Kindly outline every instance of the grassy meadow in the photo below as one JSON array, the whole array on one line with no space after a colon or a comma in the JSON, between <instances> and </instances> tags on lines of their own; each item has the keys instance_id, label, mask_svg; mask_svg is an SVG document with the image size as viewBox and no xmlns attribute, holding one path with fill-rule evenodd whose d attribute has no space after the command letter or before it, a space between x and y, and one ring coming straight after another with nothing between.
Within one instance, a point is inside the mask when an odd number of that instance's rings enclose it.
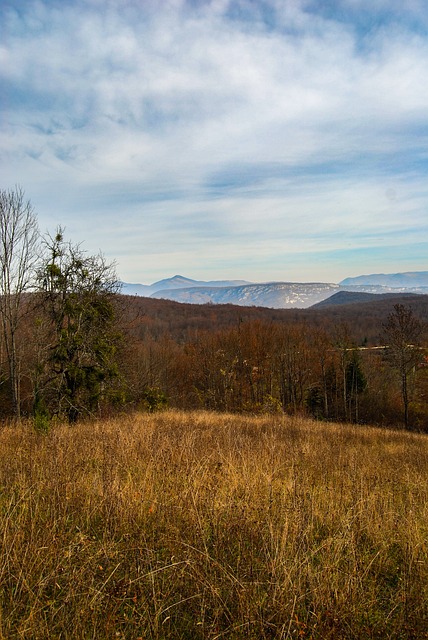
<instances>
[{"instance_id":1,"label":"grassy meadow","mask_svg":"<svg viewBox=\"0 0 428 640\"><path fill-rule=\"evenodd\" d=\"M428 639L428 435L315 422L281 416L258 417L170 411L151 415L141 414L73 426L57 425L47 434L38 433L29 425L0 427L0 638L81 640L127 639L333 639Z\"/></svg>"}]
</instances>

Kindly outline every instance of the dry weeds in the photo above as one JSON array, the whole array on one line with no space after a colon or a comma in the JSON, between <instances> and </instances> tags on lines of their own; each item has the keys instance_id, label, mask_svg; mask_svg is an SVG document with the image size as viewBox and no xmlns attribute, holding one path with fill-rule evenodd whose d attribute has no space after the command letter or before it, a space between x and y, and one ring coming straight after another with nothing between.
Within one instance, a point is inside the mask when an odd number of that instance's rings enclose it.
<instances>
[{"instance_id":1,"label":"dry weeds","mask_svg":"<svg viewBox=\"0 0 428 640\"><path fill-rule=\"evenodd\" d=\"M10 639L211 639L417 639L428 638L428 436L367 428L325 424L287 417L248 417L202 413L165 412L73 426L59 425L46 435L35 433L30 425L3 427L0 432L0 637Z\"/></svg>"}]
</instances>

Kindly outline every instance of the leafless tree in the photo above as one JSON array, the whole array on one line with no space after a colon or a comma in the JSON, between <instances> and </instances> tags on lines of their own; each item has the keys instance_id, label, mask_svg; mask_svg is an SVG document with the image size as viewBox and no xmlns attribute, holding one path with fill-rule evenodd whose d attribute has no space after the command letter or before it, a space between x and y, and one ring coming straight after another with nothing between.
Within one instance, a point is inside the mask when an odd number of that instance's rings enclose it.
<instances>
[{"instance_id":1,"label":"leafless tree","mask_svg":"<svg viewBox=\"0 0 428 640\"><path fill-rule=\"evenodd\" d=\"M383 332L386 345L386 357L393 368L398 372L401 383L401 392L404 410L404 426L408 429L409 423L409 376L416 366L422 359L422 352L420 348L420 340L425 328L425 324L415 316L411 308L400 304L395 304L393 312L389 314L386 322L383 326Z\"/></svg>"},{"instance_id":2,"label":"leafless tree","mask_svg":"<svg viewBox=\"0 0 428 640\"><path fill-rule=\"evenodd\" d=\"M31 203L25 200L23 189L18 186L14 189L6 190L0 190L0 303L1 329L7 364L13 409L16 418L20 418L20 361L17 334L24 311L24 295L30 288L33 283L39 235L37 219Z\"/></svg>"}]
</instances>

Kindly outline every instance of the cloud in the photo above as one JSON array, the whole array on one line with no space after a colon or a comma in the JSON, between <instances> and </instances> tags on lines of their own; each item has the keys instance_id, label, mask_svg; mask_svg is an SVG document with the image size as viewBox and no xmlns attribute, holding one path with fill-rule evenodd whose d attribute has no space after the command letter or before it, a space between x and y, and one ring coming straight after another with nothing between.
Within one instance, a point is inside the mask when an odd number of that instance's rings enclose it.
<instances>
[{"instance_id":1,"label":"cloud","mask_svg":"<svg viewBox=\"0 0 428 640\"><path fill-rule=\"evenodd\" d=\"M405 13L399 3L346 0L342 4L304 1L171 1L161 6L156 2L77 0L63 3L40 1L3 4L2 15L6 37L0 53L1 78L6 90L2 109L1 158L6 186L21 182L48 226L56 219L77 236L81 231L91 249L97 240L108 255L120 255L119 265L125 273L148 280L138 265L143 251L158 256L157 266L143 266L160 276L169 275L170 255L181 262L173 270L195 266L200 258L217 263L218 242L242 258L242 270L250 269L255 251L268 269L269 255L278 255L281 241L289 252L338 251L345 241L356 247L388 244L393 231L411 244L422 229L428 195L424 177L427 169L428 45L422 3L414 1ZM399 194L393 204L384 195L388 188Z\"/></svg>"}]
</instances>

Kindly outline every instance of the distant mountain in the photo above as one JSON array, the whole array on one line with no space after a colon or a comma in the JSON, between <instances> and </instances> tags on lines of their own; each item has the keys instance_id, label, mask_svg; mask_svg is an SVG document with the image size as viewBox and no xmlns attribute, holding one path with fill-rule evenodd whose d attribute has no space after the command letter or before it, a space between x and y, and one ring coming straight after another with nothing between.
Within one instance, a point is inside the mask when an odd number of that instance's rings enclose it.
<instances>
[{"instance_id":1,"label":"distant mountain","mask_svg":"<svg viewBox=\"0 0 428 640\"><path fill-rule=\"evenodd\" d=\"M234 286L247 285L251 283L243 280L237 280L203 281L199 281L187 278L180 275L176 275L171 278L165 279L152 284L151 287L154 291L189 288L202 287L212 287L216 288L219 287Z\"/></svg>"},{"instance_id":2,"label":"distant mountain","mask_svg":"<svg viewBox=\"0 0 428 640\"><path fill-rule=\"evenodd\" d=\"M135 284L120 282L120 293L124 295L134 296L149 297L153 293L153 289L148 285L139 284Z\"/></svg>"},{"instance_id":3,"label":"distant mountain","mask_svg":"<svg viewBox=\"0 0 428 640\"><path fill-rule=\"evenodd\" d=\"M230 304L242 306L258 306L278 309L295 308L308 308L322 301L339 292L351 292L357 296L363 293L375 295L389 293L401 293L407 289L394 289L376 284L343 286L333 283L306 283L272 282L271 283L251 284L240 286L215 287L209 286L197 287L199 286L171 289L164 289L154 292L151 297L160 299L162 298L184 303L197 304ZM424 292L423 288L414 287L410 291L420 293Z\"/></svg>"},{"instance_id":4,"label":"distant mountain","mask_svg":"<svg viewBox=\"0 0 428 640\"><path fill-rule=\"evenodd\" d=\"M159 291L199 287L214 287L237 286L249 284L247 281L241 280L198 281L184 277L180 275L176 275L170 278L161 280L150 285L136 284L121 282L121 293L125 295L134 295L148 297Z\"/></svg>"},{"instance_id":5,"label":"distant mountain","mask_svg":"<svg viewBox=\"0 0 428 640\"><path fill-rule=\"evenodd\" d=\"M390 287L396 289L413 289L423 287L428 287L428 271L423 271L419 272L409 272L390 274L375 274L363 275L355 277L349 277L338 283L342 286L357 285L378 285L386 287Z\"/></svg>"},{"instance_id":6,"label":"distant mountain","mask_svg":"<svg viewBox=\"0 0 428 640\"><path fill-rule=\"evenodd\" d=\"M170 290L157 291L150 297L157 298L164 298L176 301L197 304L213 303L218 304L232 304L242 306L260 306L272 308L306 308L328 297L340 287L336 284L320 283L264 283L262 284L249 284L242 286L214 287L199 287Z\"/></svg>"},{"instance_id":7,"label":"distant mountain","mask_svg":"<svg viewBox=\"0 0 428 640\"><path fill-rule=\"evenodd\" d=\"M277 309L296 308L307 308L330 298L335 294L342 294L325 303L329 305L345 304L370 300L369 295L411 293L428 293L428 272L412 272L400 274L360 276L343 280L340 284L332 283L306 283L272 282L255 284L240 280L224 281L202 281L194 280L178 275L147 285L122 283L122 294L168 299L179 302L194 304L232 304L242 306L257 306ZM346 292L353 294L347 296ZM385 284L381 283L382 278Z\"/></svg>"}]
</instances>

